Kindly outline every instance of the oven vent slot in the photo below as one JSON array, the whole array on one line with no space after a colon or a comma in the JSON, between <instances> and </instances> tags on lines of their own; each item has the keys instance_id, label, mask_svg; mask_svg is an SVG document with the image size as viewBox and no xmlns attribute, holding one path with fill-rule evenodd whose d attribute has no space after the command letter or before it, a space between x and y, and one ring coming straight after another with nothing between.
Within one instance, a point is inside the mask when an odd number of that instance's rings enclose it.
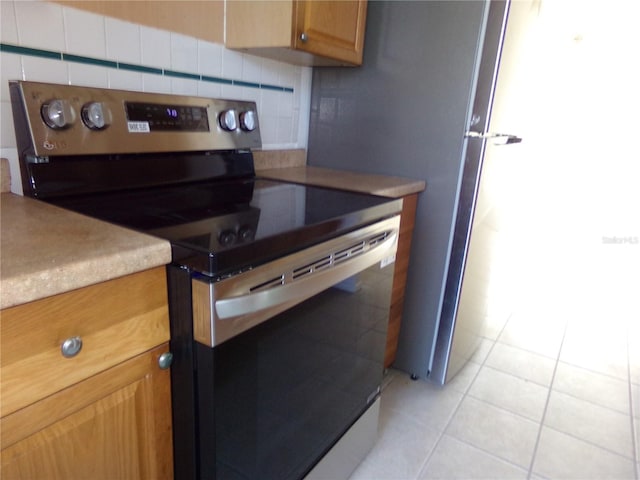
<instances>
[{"instance_id":1,"label":"oven vent slot","mask_svg":"<svg viewBox=\"0 0 640 480\"><path fill-rule=\"evenodd\" d=\"M275 287L276 286L284 285L285 281L284 274L278 276L266 281L259 284L250 288L251 293L252 291Z\"/></svg>"},{"instance_id":2,"label":"oven vent slot","mask_svg":"<svg viewBox=\"0 0 640 480\"><path fill-rule=\"evenodd\" d=\"M373 247L379 243L383 242L388 236L388 232L385 232L380 234L369 239L368 242L370 247Z\"/></svg>"},{"instance_id":3,"label":"oven vent slot","mask_svg":"<svg viewBox=\"0 0 640 480\"><path fill-rule=\"evenodd\" d=\"M390 236L391 232L384 232L370 237L353 244L346 248L328 254L311 262L295 268L271 279L254 286L250 287L249 291L252 292L259 290L264 290L290 283L311 275L315 273L332 267L336 265L349 260L354 257L364 253L380 244Z\"/></svg>"},{"instance_id":4,"label":"oven vent slot","mask_svg":"<svg viewBox=\"0 0 640 480\"><path fill-rule=\"evenodd\" d=\"M331 254L324 257L304 266L293 269L292 277L294 280L298 278L306 275L311 274L316 271L329 267L332 262Z\"/></svg>"},{"instance_id":5,"label":"oven vent slot","mask_svg":"<svg viewBox=\"0 0 640 480\"><path fill-rule=\"evenodd\" d=\"M345 249L339 251L333 254L334 258L334 264L340 263L347 260L355 255L362 253L364 250L366 243L364 240Z\"/></svg>"}]
</instances>

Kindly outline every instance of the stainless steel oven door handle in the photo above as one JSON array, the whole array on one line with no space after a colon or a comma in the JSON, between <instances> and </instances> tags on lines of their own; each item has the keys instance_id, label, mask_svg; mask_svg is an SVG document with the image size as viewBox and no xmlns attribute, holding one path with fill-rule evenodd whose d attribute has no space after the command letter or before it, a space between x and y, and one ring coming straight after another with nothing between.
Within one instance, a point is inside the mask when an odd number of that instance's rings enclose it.
<instances>
[{"instance_id":1,"label":"stainless steel oven door handle","mask_svg":"<svg viewBox=\"0 0 640 480\"><path fill-rule=\"evenodd\" d=\"M302 302L380 262L382 268L395 260L400 220L400 216L396 215L360 229L259 266L246 272L215 282L200 277L192 279L193 336L195 341L204 345L214 347L268 320Z\"/></svg>"},{"instance_id":2,"label":"stainless steel oven door handle","mask_svg":"<svg viewBox=\"0 0 640 480\"><path fill-rule=\"evenodd\" d=\"M293 301L305 299L326 289L382 260L389 255L388 251L396 245L397 234L393 233L383 242L377 245L372 249L360 255L355 256L337 265L312 273L306 278L281 285L270 289L231 298L219 299L215 301L215 310L218 319L226 319L255 313L275 307L281 304L288 304Z\"/></svg>"}]
</instances>

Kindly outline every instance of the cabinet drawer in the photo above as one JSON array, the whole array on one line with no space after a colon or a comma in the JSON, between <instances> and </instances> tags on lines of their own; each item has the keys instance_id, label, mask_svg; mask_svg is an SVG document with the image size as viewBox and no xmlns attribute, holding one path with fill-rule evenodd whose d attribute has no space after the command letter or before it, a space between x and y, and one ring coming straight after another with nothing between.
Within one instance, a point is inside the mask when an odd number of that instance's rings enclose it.
<instances>
[{"instance_id":1,"label":"cabinet drawer","mask_svg":"<svg viewBox=\"0 0 640 480\"><path fill-rule=\"evenodd\" d=\"M152 348L169 340L169 325L165 268L159 267L154 269L3 310L1 314L0 359L1 397L0 416L4 416ZM75 356L67 358L62 355L61 344L70 337L81 337L83 347Z\"/></svg>"}]
</instances>

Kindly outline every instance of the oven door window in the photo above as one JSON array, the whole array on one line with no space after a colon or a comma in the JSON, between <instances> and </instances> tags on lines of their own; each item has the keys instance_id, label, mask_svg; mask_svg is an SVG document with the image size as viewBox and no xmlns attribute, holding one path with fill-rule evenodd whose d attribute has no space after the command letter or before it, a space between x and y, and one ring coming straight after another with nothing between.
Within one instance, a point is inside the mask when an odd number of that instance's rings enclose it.
<instances>
[{"instance_id":1,"label":"oven door window","mask_svg":"<svg viewBox=\"0 0 640 480\"><path fill-rule=\"evenodd\" d=\"M213 348L197 344L200 435L199 453L202 476L208 478L278 480L302 478L322 457L378 396L382 374L393 270L392 266L382 268L377 264L294 307Z\"/></svg>"}]
</instances>

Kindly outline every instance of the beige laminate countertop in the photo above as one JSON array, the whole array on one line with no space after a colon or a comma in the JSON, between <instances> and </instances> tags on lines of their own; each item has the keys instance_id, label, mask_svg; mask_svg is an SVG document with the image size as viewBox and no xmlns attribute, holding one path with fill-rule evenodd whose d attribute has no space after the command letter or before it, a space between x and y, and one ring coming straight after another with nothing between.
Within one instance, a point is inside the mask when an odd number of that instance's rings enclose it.
<instances>
[{"instance_id":1,"label":"beige laminate countertop","mask_svg":"<svg viewBox=\"0 0 640 480\"><path fill-rule=\"evenodd\" d=\"M0 308L6 308L169 263L171 259L171 250L169 242L68 211L37 200L3 192L0 196Z\"/></svg>"},{"instance_id":2,"label":"beige laminate countertop","mask_svg":"<svg viewBox=\"0 0 640 480\"><path fill-rule=\"evenodd\" d=\"M392 176L367 174L347 171L305 166L256 170L256 175L263 178L293 182L372 194L395 198L423 191L426 185L424 181Z\"/></svg>"}]
</instances>

